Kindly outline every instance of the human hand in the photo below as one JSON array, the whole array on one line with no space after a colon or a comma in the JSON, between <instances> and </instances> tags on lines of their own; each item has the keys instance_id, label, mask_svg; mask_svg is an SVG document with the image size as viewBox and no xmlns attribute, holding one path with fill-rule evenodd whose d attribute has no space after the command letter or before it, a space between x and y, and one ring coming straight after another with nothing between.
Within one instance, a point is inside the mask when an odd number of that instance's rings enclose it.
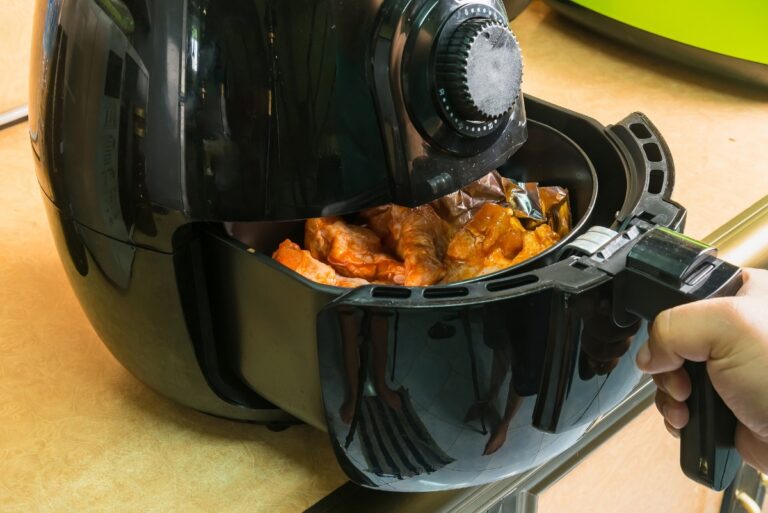
<instances>
[{"instance_id":1,"label":"human hand","mask_svg":"<svg viewBox=\"0 0 768 513\"><path fill-rule=\"evenodd\" d=\"M692 303L661 312L651 326L649 342L640 349L636 362L640 369L652 375L657 386L656 405L664 417L667 428L675 437L688 422L689 412L685 402L691 392L691 380L682 366L685 361L706 362L707 370L714 388L737 418L735 445L745 461L762 472L768 473L768 271L749 269L744 271L744 285L736 297L718 298Z\"/></svg>"}]
</instances>

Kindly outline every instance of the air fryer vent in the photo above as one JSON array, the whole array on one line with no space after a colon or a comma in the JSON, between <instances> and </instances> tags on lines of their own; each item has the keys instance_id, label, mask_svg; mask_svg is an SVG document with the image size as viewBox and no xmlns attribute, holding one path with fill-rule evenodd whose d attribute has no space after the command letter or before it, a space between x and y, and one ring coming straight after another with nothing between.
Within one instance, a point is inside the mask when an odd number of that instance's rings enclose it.
<instances>
[{"instance_id":1,"label":"air fryer vent","mask_svg":"<svg viewBox=\"0 0 768 513\"><path fill-rule=\"evenodd\" d=\"M424 290L423 295L424 299L440 299L461 297L468 296L469 290L464 287L432 287Z\"/></svg>"},{"instance_id":2,"label":"air fryer vent","mask_svg":"<svg viewBox=\"0 0 768 513\"><path fill-rule=\"evenodd\" d=\"M643 144L643 150L646 156L650 162L661 162L663 159L661 150L657 144L653 142Z\"/></svg>"},{"instance_id":3,"label":"air fryer vent","mask_svg":"<svg viewBox=\"0 0 768 513\"><path fill-rule=\"evenodd\" d=\"M409 289L401 287L376 287L372 290L371 295L376 298L404 299L408 299L411 295L411 291Z\"/></svg>"},{"instance_id":4,"label":"air fryer vent","mask_svg":"<svg viewBox=\"0 0 768 513\"><path fill-rule=\"evenodd\" d=\"M635 136L640 139L648 139L652 137L651 133L646 126L640 123L634 123L630 125L630 129Z\"/></svg>"}]
</instances>

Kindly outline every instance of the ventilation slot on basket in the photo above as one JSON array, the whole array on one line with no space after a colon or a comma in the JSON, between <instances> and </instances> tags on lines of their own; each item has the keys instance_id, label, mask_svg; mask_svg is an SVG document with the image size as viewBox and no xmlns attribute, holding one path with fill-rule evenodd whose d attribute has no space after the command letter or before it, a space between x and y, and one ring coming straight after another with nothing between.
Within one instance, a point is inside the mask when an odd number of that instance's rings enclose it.
<instances>
[{"instance_id":1,"label":"ventilation slot on basket","mask_svg":"<svg viewBox=\"0 0 768 513\"><path fill-rule=\"evenodd\" d=\"M662 162L662 155L659 146L655 143L647 143L643 145L643 149L648 159L652 162Z\"/></svg>"},{"instance_id":2,"label":"ventilation slot on basket","mask_svg":"<svg viewBox=\"0 0 768 513\"><path fill-rule=\"evenodd\" d=\"M469 291L466 287L432 287L424 290L423 297L427 299L443 299L461 297L468 295Z\"/></svg>"},{"instance_id":3,"label":"ventilation slot on basket","mask_svg":"<svg viewBox=\"0 0 768 513\"><path fill-rule=\"evenodd\" d=\"M404 299L408 299L411 295L411 291L407 288L389 287L377 287L372 290L371 295L376 298Z\"/></svg>"},{"instance_id":4,"label":"ventilation slot on basket","mask_svg":"<svg viewBox=\"0 0 768 513\"><path fill-rule=\"evenodd\" d=\"M640 139L647 139L652 137L651 133L645 125L638 123L634 123L629 127L633 134Z\"/></svg>"},{"instance_id":5,"label":"ventilation slot on basket","mask_svg":"<svg viewBox=\"0 0 768 513\"><path fill-rule=\"evenodd\" d=\"M486 286L486 289L490 292L497 292L535 283L538 281L538 277L534 275L527 275L523 276L489 282Z\"/></svg>"},{"instance_id":6,"label":"ventilation slot on basket","mask_svg":"<svg viewBox=\"0 0 768 513\"><path fill-rule=\"evenodd\" d=\"M650 171L650 176L649 180L648 191L652 194L658 194L662 191L664 182L664 172L658 169L654 169Z\"/></svg>"}]
</instances>

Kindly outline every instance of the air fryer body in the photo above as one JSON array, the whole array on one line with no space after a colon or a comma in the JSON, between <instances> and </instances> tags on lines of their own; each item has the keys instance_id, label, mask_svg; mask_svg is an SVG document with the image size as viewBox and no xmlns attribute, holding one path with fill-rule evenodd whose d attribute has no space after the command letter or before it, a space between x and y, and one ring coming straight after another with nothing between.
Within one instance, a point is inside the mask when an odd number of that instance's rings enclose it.
<instances>
[{"instance_id":1,"label":"air fryer body","mask_svg":"<svg viewBox=\"0 0 768 513\"><path fill-rule=\"evenodd\" d=\"M218 394L255 407L264 404L259 398L245 399L237 377L215 384L198 365L218 367L220 355L206 353L199 345L207 330L205 292L175 271L188 252L204 222L287 220L345 213L393 200L406 204L426 202L502 164L525 141L526 129L522 98L511 112L497 119L489 136L471 138L447 152L444 125L431 114L418 123L407 111L419 99L403 89L401 68L415 69L411 58L392 49L410 31L428 35L428 27L406 22L422 12L421 23L454 14L462 2L342 2L333 0L288 2L248 1L96 2L92 0L41 0L37 3L30 96L30 136L40 184L66 245L65 260L71 261L74 279L89 312L105 308L122 316L130 334L106 320L116 314L92 314L93 323L116 354L124 354L129 368L157 389L165 390L167 375L158 369L184 366L203 391L189 395L190 383L170 386L166 393L186 404L197 405L196 397L220 390L198 408L225 416L252 416L215 398ZM156 312L147 326L169 325L175 336L146 333L132 320L132 294L150 285L162 291L152 309L144 296L134 308ZM155 282L135 269L144 254L163 261L166 271ZM116 289L114 297L91 298L93 267ZM485 16L501 17L502 3L480 0ZM139 356L135 346L142 338L153 357ZM424 42L422 36L407 55L422 55ZM178 313L176 320L164 319L161 304Z\"/></svg>"},{"instance_id":2,"label":"air fryer body","mask_svg":"<svg viewBox=\"0 0 768 513\"><path fill-rule=\"evenodd\" d=\"M116 358L139 379L176 402L216 416L269 423L301 420L328 431L342 467L360 484L388 489L422 491L480 484L516 474L561 452L638 383L640 376L630 361L640 323L618 326L606 311L611 287L587 271L558 264L560 250L596 224L621 229L636 221L680 229L685 211L669 200L675 171L661 136L642 115L632 115L611 128L533 98L515 97L509 109L474 124L450 117L456 96L441 76L454 64L437 50L461 41L440 42L445 27L499 31L502 3L490 0L272 1L149 1L38 0L30 98L30 135L38 176L57 248L71 283L94 328ZM556 247L522 265L452 288L347 290L313 284L273 261L269 254L284 237L301 237L302 218L351 212L385 202L421 205L495 169L516 179L569 188L575 220L574 233ZM484 447L498 426L506 426L507 441ZM401 404L394 417L376 397ZM562 340L577 359L560 362Z\"/></svg>"}]
</instances>

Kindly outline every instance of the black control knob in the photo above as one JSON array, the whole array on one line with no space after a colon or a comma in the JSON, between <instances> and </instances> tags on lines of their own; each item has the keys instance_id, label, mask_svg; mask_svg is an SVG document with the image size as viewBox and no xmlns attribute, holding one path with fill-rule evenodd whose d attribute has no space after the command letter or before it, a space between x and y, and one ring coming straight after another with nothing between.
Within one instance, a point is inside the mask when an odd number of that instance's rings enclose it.
<instances>
[{"instance_id":1,"label":"black control knob","mask_svg":"<svg viewBox=\"0 0 768 513\"><path fill-rule=\"evenodd\" d=\"M439 49L436 61L436 75L439 99L443 104L444 112L453 126L470 135L481 135L494 127L494 122L512 110L519 96L522 77L522 60L520 50L514 35L505 24L495 19L470 19L457 27L444 46Z\"/></svg>"}]
</instances>

